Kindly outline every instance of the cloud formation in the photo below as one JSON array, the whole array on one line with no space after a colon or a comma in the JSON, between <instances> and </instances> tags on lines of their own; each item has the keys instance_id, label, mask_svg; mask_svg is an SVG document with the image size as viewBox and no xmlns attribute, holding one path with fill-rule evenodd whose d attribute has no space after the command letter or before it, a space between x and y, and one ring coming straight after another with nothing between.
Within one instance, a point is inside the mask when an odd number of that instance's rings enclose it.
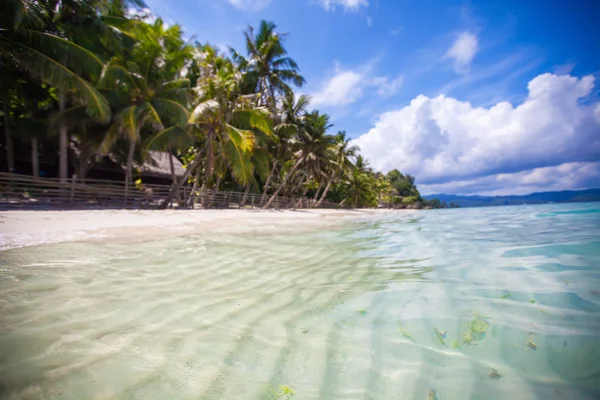
<instances>
[{"instance_id":1,"label":"cloud formation","mask_svg":"<svg viewBox=\"0 0 600 400\"><path fill-rule=\"evenodd\" d=\"M476 184L495 182L496 188L512 186L502 182L503 176L512 176L517 184L524 184L519 179L529 176L527 185L535 187L535 181L544 182L541 176L545 168L600 161L600 102L591 102L588 97L594 89L594 77L590 75L581 78L546 73L533 78L528 85L528 95L522 104L515 107L507 102L501 102L489 108L473 107L470 103L441 95L434 98L419 95L403 108L381 114L371 131L354 140L376 170L387 171L395 168L416 176L420 184L424 184L428 192L438 189L466 188L476 193ZM513 175L529 170L530 175ZM492 191L493 187L487 186L481 190Z\"/></svg>"},{"instance_id":2,"label":"cloud formation","mask_svg":"<svg viewBox=\"0 0 600 400\"><path fill-rule=\"evenodd\" d=\"M347 11L357 11L363 7L368 7L369 3L368 0L318 0L319 4L327 11L331 11L335 10L337 6L341 7Z\"/></svg>"},{"instance_id":3,"label":"cloud formation","mask_svg":"<svg viewBox=\"0 0 600 400\"><path fill-rule=\"evenodd\" d=\"M561 164L556 166L544 167L513 173L490 175L467 180L455 181L438 184L429 184L419 185L420 192L425 195L432 194L462 194L466 195L475 194L489 196L512 195L522 195L537 192L598 188L600 184L600 162L574 162Z\"/></svg>"},{"instance_id":4,"label":"cloud formation","mask_svg":"<svg viewBox=\"0 0 600 400\"><path fill-rule=\"evenodd\" d=\"M363 79L364 73L362 72L350 70L342 70L339 65L336 65L336 73L324 85L320 91L311 95L312 99L311 104L316 107L323 106L336 106L345 105L353 103L363 96L364 92L361 83Z\"/></svg>"},{"instance_id":5,"label":"cloud formation","mask_svg":"<svg viewBox=\"0 0 600 400\"><path fill-rule=\"evenodd\" d=\"M454 60L454 68L457 73L466 74L469 70L472 62L479 48L477 35L468 32L462 32L457 37L453 44L447 52L444 58L450 58Z\"/></svg>"},{"instance_id":6,"label":"cloud formation","mask_svg":"<svg viewBox=\"0 0 600 400\"><path fill-rule=\"evenodd\" d=\"M375 58L366 64L355 69L344 69L336 62L334 75L324 82L320 90L311 94L311 105L316 107L341 106L352 104L356 102L365 95L367 91L376 92L379 96L388 97L398 92L403 83L404 79L401 75L394 78L383 76L373 77L373 71L376 60Z\"/></svg>"}]
</instances>

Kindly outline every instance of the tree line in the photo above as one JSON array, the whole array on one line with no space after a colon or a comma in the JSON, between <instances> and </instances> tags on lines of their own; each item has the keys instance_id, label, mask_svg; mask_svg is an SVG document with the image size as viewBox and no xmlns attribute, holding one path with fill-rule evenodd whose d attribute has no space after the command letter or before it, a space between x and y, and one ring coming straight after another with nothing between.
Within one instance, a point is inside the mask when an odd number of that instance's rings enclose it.
<instances>
[{"instance_id":1,"label":"tree line","mask_svg":"<svg viewBox=\"0 0 600 400\"><path fill-rule=\"evenodd\" d=\"M333 133L329 115L310 107L310 97L294 93L306 83L298 65L289 55L284 45L286 35L278 32L275 23L262 21L257 29L250 27L244 32L245 52L230 49L227 55L209 44L185 39L180 25L167 26L159 17L153 21L143 14L145 4L140 0L3 0L0 11L0 86L5 166L10 173L15 170L15 151L30 151L32 175L39 176L39 153L53 156L58 165L57 176L65 183L72 169L82 181L95 165L107 156L125 167L125 186L130 188L137 179L135 165L145 160L152 149L175 155L185 165L185 175L173 178L171 194L162 202L162 208L177 200L178 189L189 183L200 197L204 191L226 188L261 194L267 208L278 195L312 197L317 208L325 200L356 207L373 207L382 204L398 207L442 207L439 203L424 200L416 188L413 177L394 170L385 175L373 171L343 130Z\"/></svg>"}]
</instances>

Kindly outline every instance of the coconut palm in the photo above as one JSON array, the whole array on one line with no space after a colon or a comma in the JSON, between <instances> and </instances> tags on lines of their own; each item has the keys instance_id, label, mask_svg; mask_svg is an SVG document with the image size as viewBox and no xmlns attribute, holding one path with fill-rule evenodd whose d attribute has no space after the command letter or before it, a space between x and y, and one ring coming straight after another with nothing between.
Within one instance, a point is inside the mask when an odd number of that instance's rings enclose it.
<instances>
[{"instance_id":1,"label":"coconut palm","mask_svg":"<svg viewBox=\"0 0 600 400\"><path fill-rule=\"evenodd\" d=\"M297 63L287 55L287 51L283 45L284 34L276 32L276 24L262 20L257 33L251 25L244 33L247 51L247 59L232 49L233 58L245 74L244 78L246 85L258 93L261 97L261 105L268 107L274 114L276 109L276 95L285 95L293 92L289 82L300 88L305 83L305 79L300 75Z\"/></svg>"},{"instance_id":2,"label":"coconut palm","mask_svg":"<svg viewBox=\"0 0 600 400\"><path fill-rule=\"evenodd\" d=\"M188 121L191 130L200 133L204 138L203 146L198 150L194 160L186 170L185 174L173 188L170 194L159 207L166 208L175 194L201 162L205 160L205 173L204 186L211 179L218 156L225 160L235 180L244 186L249 184L254 178L254 166L252 162L253 151L256 144L256 133L272 134L267 111L263 108L256 106L255 96L244 96L240 94L240 88L242 75L229 59L221 57L211 46L206 46L203 53L198 55L202 73L196 88L198 99Z\"/></svg>"},{"instance_id":3,"label":"coconut palm","mask_svg":"<svg viewBox=\"0 0 600 400\"><path fill-rule=\"evenodd\" d=\"M295 99L294 93L288 93L282 98L280 109L276 119L278 122L274 128L274 134L269 151L272 156L272 166L263 188L263 192L260 203L264 204L271 182L280 166L293 157L291 153L293 139L299 134L300 128L308 107L310 100L308 96L302 95Z\"/></svg>"},{"instance_id":4,"label":"coconut palm","mask_svg":"<svg viewBox=\"0 0 600 400\"><path fill-rule=\"evenodd\" d=\"M285 175L277 190L274 193L264 207L269 208L279 194L294 175L298 169L303 164L309 176L318 174L321 169L322 164L329 154L333 138L325 133L330 126L328 114L320 114L317 110L311 113L306 115L299 128L299 132L296 139L291 144L295 154L292 167Z\"/></svg>"},{"instance_id":5,"label":"coconut palm","mask_svg":"<svg viewBox=\"0 0 600 400\"><path fill-rule=\"evenodd\" d=\"M323 193L315 206L315 207L319 207L327 196L327 194L336 178L344 176L353 165L351 159L356 157L359 151L358 147L350 144L350 139L346 137L346 133L344 131L340 131L335 137L334 152L335 156L333 160L330 164L330 173L327 185Z\"/></svg>"},{"instance_id":6,"label":"coconut palm","mask_svg":"<svg viewBox=\"0 0 600 400\"><path fill-rule=\"evenodd\" d=\"M111 149L120 137L125 138L129 146L126 162L126 193L132 182L132 169L136 146L142 141L142 132L151 132L152 136L147 148L163 148L177 142L185 141L188 135L186 128L191 98L188 80L179 77L178 72L185 62L183 55L192 53L181 38L181 29L176 25L166 29L162 21L158 19L152 24L138 24L133 31L137 40L129 58L111 60L104 68L99 84L103 91L111 94L118 109L102 143L101 150L105 153Z\"/></svg>"},{"instance_id":7,"label":"coconut palm","mask_svg":"<svg viewBox=\"0 0 600 400\"><path fill-rule=\"evenodd\" d=\"M62 2L54 1L42 2L31 0L7 0L2 3L0 15L0 63L13 66L17 69L26 71L34 78L51 85L59 90L59 103L61 111L65 110L70 96L74 102L84 104L89 115L102 122L107 122L111 114L107 100L91 83L99 77L104 62L92 51L72 39L63 28L67 19L76 16L79 20L92 19L98 15L98 6L102 4L109 5L109 1L92 1ZM59 176L64 181L67 175L67 129L62 125L59 129ZM69 29L72 34L76 29Z\"/></svg>"}]
</instances>

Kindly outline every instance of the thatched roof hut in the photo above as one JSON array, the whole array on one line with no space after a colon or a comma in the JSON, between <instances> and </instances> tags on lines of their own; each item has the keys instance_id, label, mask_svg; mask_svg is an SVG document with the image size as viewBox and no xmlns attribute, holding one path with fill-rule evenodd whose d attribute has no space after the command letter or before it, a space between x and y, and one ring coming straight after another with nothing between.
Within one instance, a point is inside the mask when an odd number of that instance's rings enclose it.
<instances>
[{"instance_id":1,"label":"thatched roof hut","mask_svg":"<svg viewBox=\"0 0 600 400\"><path fill-rule=\"evenodd\" d=\"M171 178L170 158L172 158L175 174L178 178L184 175L185 171L180 161L170 153L158 151L150 151L146 162L141 166L137 166L143 176L158 178Z\"/></svg>"}]
</instances>

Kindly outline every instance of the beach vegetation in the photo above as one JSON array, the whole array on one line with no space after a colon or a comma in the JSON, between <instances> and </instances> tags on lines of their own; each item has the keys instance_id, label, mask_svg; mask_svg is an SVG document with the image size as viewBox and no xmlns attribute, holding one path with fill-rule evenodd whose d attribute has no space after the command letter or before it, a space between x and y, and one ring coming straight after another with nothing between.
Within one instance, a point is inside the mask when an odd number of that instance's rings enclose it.
<instances>
[{"instance_id":1,"label":"beach vegetation","mask_svg":"<svg viewBox=\"0 0 600 400\"><path fill-rule=\"evenodd\" d=\"M82 182L96 167L110 163L123 173L126 189L139 190L141 177L135 167L148 161L150 152L163 152L177 158L186 170L177 177L171 162L171 192L161 203L161 209L177 202L180 207L188 207L193 201L182 202L177 194L183 185L191 185L205 207L211 207L210 199L203 194L209 190L228 190L262 194L262 206L271 207L278 195L312 198L312 206L319 207L326 201L352 207L372 207L383 206L406 208L443 207L440 202L423 200L415 184L415 177L393 170L385 174L373 170L344 131L335 131L330 116L312 107L310 96L297 94L306 82L296 61L287 53L286 34L273 22L261 21L256 28L251 26L243 32L245 48L224 50L198 38L188 39L180 25L170 24L150 14L143 0L79 0L67 1L5 0L0 7L0 90L2 135L3 169L8 172L60 178L64 183L75 174Z\"/></svg>"}]
</instances>

